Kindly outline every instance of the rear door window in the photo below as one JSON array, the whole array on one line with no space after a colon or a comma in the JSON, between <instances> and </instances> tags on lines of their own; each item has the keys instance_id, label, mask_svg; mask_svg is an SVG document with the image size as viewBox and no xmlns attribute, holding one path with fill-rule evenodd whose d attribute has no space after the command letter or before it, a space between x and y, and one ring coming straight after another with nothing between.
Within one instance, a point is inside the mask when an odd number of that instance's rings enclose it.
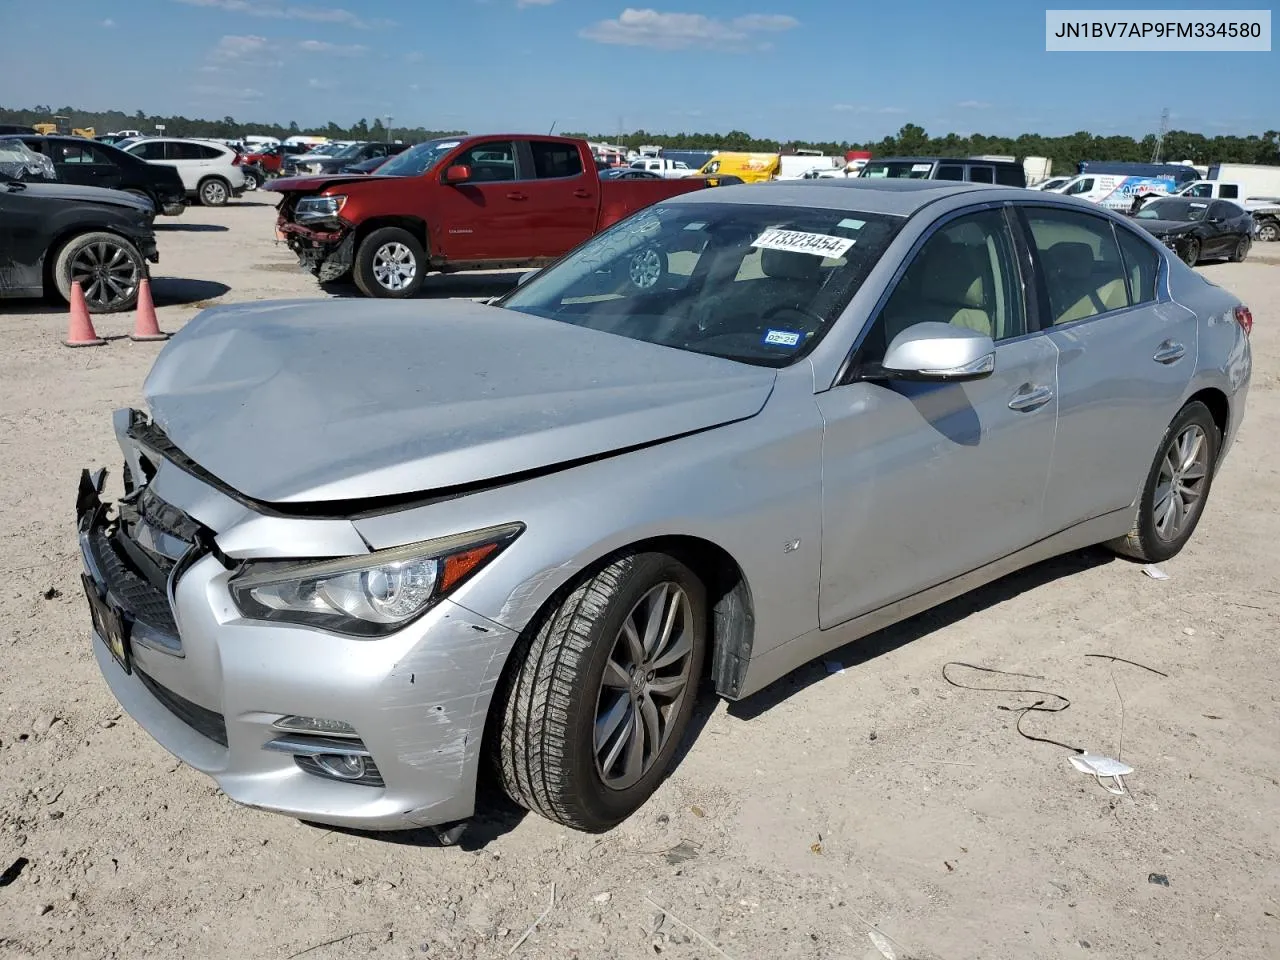
<instances>
[{"instance_id":1,"label":"rear door window","mask_svg":"<svg viewBox=\"0 0 1280 960\"><path fill-rule=\"evenodd\" d=\"M1027 184L1027 178L1024 170L1017 166L1009 165L1002 165L995 168L996 178L996 183L1006 186L1025 188Z\"/></svg>"},{"instance_id":2,"label":"rear door window","mask_svg":"<svg viewBox=\"0 0 1280 960\"><path fill-rule=\"evenodd\" d=\"M536 179L568 178L579 176L584 172L580 153L576 145L544 140L533 140L528 143L532 154Z\"/></svg>"},{"instance_id":3,"label":"rear door window","mask_svg":"<svg viewBox=\"0 0 1280 960\"><path fill-rule=\"evenodd\" d=\"M1125 267L1111 222L1104 218L1074 211L1027 207L1025 213L1041 268L1041 276L1047 295L1051 324L1059 325L1125 308L1130 306Z\"/></svg>"},{"instance_id":4,"label":"rear door window","mask_svg":"<svg viewBox=\"0 0 1280 960\"><path fill-rule=\"evenodd\" d=\"M939 180L958 181L964 181L964 169L961 165L947 164L941 164L938 167L934 178Z\"/></svg>"},{"instance_id":5,"label":"rear door window","mask_svg":"<svg viewBox=\"0 0 1280 960\"><path fill-rule=\"evenodd\" d=\"M986 183L991 184L995 182L994 175L994 168L987 166L970 166L968 169L968 181L973 182Z\"/></svg>"}]
</instances>

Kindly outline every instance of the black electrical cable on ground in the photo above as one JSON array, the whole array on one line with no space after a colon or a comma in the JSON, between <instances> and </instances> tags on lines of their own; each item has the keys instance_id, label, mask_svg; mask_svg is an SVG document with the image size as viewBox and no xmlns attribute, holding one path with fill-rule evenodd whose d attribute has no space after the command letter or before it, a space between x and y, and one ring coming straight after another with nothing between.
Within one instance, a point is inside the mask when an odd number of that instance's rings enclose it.
<instances>
[{"instance_id":1,"label":"black electrical cable on ground","mask_svg":"<svg viewBox=\"0 0 1280 960\"><path fill-rule=\"evenodd\" d=\"M954 661L944 664L942 671L943 679L949 684L958 688L976 691L1037 695L1048 699L1038 700L1028 706L1016 707L997 705L998 710L1019 713L1015 728L1020 735L1029 740L1062 747L1078 754L1087 753L1084 749L1051 739L1032 735L1023 730L1021 724L1028 713L1059 713L1070 707L1070 700L1060 694L1032 689L1007 688L975 685L958 682L948 675L948 668L955 667L990 674L1038 680L1045 680L1043 676L1006 671ZM1045 705L1056 701L1056 705Z\"/></svg>"}]
</instances>

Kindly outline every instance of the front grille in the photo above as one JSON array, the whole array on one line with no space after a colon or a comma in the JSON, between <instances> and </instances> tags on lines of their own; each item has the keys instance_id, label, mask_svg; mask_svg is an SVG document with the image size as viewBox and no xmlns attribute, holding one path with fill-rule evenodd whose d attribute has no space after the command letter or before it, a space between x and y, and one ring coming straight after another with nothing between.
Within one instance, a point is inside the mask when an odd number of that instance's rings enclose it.
<instances>
[{"instance_id":1,"label":"front grille","mask_svg":"<svg viewBox=\"0 0 1280 960\"><path fill-rule=\"evenodd\" d=\"M135 668L135 674L152 695L175 716L201 735L225 748L228 744L225 722L223 715L200 706L171 691L146 674Z\"/></svg>"},{"instance_id":2,"label":"front grille","mask_svg":"<svg viewBox=\"0 0 1280 960\"><path fill-rule=\"evenodd\" d=\"M111 535L97 528L89 535L89 544L95 562L110 592L128 615L169 636L178 637L178 629L164 584L154 582L141 574L128 562Z\"/></svg>"}]
</instances>

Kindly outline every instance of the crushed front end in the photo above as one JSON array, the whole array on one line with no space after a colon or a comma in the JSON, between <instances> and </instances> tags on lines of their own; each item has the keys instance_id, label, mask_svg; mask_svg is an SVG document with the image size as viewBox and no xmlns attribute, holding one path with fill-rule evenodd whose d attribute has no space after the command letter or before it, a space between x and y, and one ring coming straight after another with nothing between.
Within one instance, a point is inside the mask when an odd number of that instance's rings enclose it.
<instances>
[{"instance_id":1,"label":"crushed front end","mask_svg":"<svg viewBox=\"0 0 1280 960\"><path fill-rule=\"evenodd\" d=\"M298 258L301 266L308 270L321 282L330 282L347 274L353 267L355 228L338 216L347 197L308 196L300 193L286 193L278 208L277 237L285 242Z\"/></svg>"},{"instance_id":2,"label":"crushed front end","mask_svg":"<svg viewBox=\"0 0 1280 960\"><path fill-rule=\"evenodd\" d=\"M240 585L249 573L271 584L280 568L363 567L377 559L347 519L284 516L242 497L190 460L140 411L120 410L114 424L124 457L123 494L113 503L104 496L106 472L81 473L76 516L94 655L105 680L125 710L170 753L213 778L228 797L239 803L316 822L373 830L454 824L472 815L484 722L501 665L515 638L509 630L440 596L421 613L366 637L274 616L278 610L245 611Z\"/></svg>"}]
</instances>

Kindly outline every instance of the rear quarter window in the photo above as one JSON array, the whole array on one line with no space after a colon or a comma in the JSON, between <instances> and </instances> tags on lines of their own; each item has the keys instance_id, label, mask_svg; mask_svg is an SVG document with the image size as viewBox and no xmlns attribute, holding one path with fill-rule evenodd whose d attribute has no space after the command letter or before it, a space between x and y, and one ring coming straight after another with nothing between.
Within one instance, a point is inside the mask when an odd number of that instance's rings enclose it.
<instances>
[{"instance_id":1,"label":"rear quarter window","mask_svg":"<svg viewBox=\"0 0 1280 960\"><path fill-rule=\"evenodd\" d=\"M1026 188L1026 176L1022 168L1014 166L998 166L996 169L996 182L1001 185L1022 188Z\"/></svg>"}]
</instances>

